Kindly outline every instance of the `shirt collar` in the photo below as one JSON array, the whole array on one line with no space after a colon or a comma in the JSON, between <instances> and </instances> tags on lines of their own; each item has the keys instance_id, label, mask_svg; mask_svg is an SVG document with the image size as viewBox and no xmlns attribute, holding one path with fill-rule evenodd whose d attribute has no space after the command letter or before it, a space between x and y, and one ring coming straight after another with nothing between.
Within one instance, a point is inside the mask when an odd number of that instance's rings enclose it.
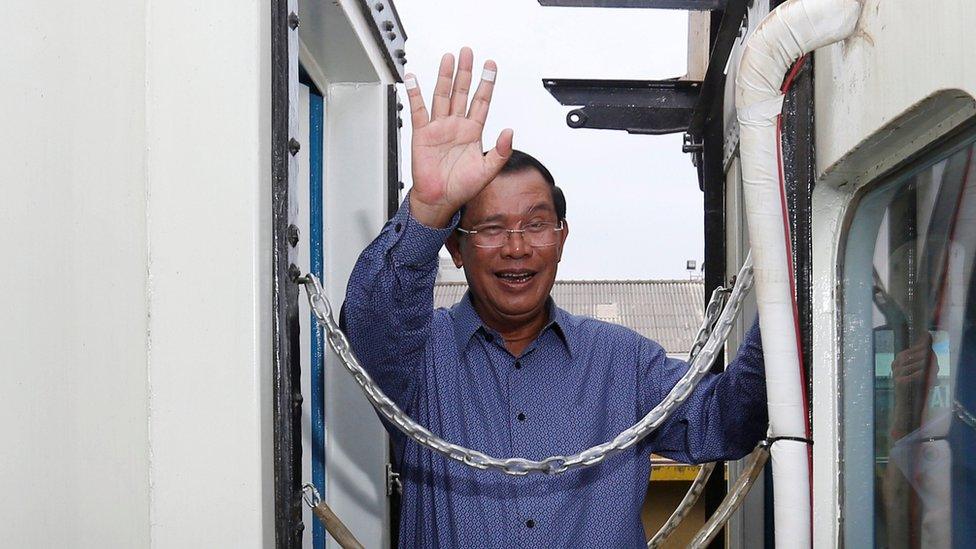
<instances>
[{"instance_id":1,"label":"shirt collar","mask_svg":"<svg viewBox=\"0 0 976 549\"><path fill-rule=\"evenodd\" d=\"M472 336L480 330L491 333L483 323L473 306L469 289L459 302L452 307L451 312L456 341L459 350L463 350ZM547 301L550 320L542 331L552 328L564 344L571 357L575 354L572 343L575 339L575 334L579 321L577 317L558 307L550 297Z\"/></svg>"}]
</instances>

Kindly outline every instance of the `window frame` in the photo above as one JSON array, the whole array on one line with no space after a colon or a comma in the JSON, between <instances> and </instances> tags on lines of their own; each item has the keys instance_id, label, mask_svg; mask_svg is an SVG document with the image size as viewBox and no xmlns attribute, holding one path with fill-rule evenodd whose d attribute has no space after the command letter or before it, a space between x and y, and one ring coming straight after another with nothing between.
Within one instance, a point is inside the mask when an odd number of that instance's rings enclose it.
<instances>
[{"instance_id":1,"label":"window frame","mask_svg":"<svg viewBox=\"0 0 976 549\"><path fill-rule=\"evenodd\" d=\"M835 404L837 412L834 427L837 439L838 476L835 493L839 510L837 535L839 544L855 547L874 546L876 539L874 528L874 489L856 499L850 498L849 469L849 448L847 434L847 398L864 387L851 386L847 377L847 351L850 342L846 334L847 319L849 311L847 289L848 267L847 256L850 246L858 242L857 236L851 233L856 229L855 220L867 200L874 199L878 193L895 193L906 178L930 168L962 150L976 145L976 116L973 116L896 165L856 189L846 207L838 236L837 260L835 273L836 287L835 334L838 342L835 363L837 395ZM851 522L849 509L852 503L859 514L870 508L870 529L864 528L864 522L857 520ZM871 387L869 393L871 397L867 407L870 409L869 422L874 425L875 390ZM868 469L874 469L874 433L864 443L872 449ZM887 209L887 202L879 200L882 212ZM877 229L867 232L877 237ZM881 224L883 215L877 219L877 225Z\"/></svg>"}]
</instances>

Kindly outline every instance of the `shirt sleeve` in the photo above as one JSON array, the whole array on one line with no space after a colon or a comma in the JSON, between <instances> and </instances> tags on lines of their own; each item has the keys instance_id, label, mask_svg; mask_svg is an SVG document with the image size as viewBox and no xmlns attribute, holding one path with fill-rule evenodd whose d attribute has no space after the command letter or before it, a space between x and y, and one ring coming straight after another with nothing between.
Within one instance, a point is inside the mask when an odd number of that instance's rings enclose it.
<instances>
[{"instance_id":1,"label":"shirt sleeve","mask_svg":"<svg viewBox=\"0 0 976 549\"><path fill-rule=\"evenodd\" d=\"M456 214L447 228L436 229L425 226L410 214L409 194L394 217L385 224L379 235L361 254L351 274L340 318L340 325L349 337L352 349L362 365L385 393L402 408L407 409L416 371L424 363L433 311L433 290L438 264L438 252L457 224L460 214Z\"/></svg>"},{"instance_id":2,"label":"shirt sleeve","mask_svg":"<svg viewBox=\"0 0 976 549\"><path fill-rule=\"evenodd\" d=\"M651 451L683 463L704 463L714 461L739 459L747 455L766 434L768 424L764 367L758 320L747 333L735 359L719 374L707 374L688 398L650 439ZM648 390L641 414L645 414L661 401L687 371L690 364L681 360L668 358L660 346L656 344L648 350L649 358L645 360Z\"/></svg>"}]
</instances>

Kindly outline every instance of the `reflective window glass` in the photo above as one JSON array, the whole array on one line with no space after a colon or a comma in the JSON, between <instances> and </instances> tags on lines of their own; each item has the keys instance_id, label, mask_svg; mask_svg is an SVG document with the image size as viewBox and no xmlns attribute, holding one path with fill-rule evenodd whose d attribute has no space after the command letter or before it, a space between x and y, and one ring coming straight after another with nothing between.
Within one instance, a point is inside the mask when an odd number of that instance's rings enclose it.
<instances>
[{"instance_id":1,"label":"reflective window glass","mask_svg":"<svg viewBox=\"0 0 976 549\"><path fill-rule=\"evenodd\" d=\"M847 236L842 273L843 368L842 427L844 542L849 547L969 547L976 544L976 463L976 279L973 274L976 257L976 148L970 135L878 184L859 202Z\"/></svg>"}]
</instances>

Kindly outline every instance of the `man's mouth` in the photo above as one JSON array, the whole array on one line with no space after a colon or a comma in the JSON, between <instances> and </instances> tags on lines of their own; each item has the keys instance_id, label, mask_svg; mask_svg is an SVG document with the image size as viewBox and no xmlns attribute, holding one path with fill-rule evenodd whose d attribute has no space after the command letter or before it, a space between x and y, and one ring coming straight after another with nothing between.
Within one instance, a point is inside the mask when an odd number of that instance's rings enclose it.
<instances>
[{"instance_id":1,"label":"man's mouth","mask_svg":"<svg viewBox=\"0 0 976 549\"><path fill-rule=\"evenodd\" d=\"M536 271L522 270L503 270L495 273L495 276L504 282L510 285L520 285L527 284L536 275Z\"/></svg>"}]
</instances>

